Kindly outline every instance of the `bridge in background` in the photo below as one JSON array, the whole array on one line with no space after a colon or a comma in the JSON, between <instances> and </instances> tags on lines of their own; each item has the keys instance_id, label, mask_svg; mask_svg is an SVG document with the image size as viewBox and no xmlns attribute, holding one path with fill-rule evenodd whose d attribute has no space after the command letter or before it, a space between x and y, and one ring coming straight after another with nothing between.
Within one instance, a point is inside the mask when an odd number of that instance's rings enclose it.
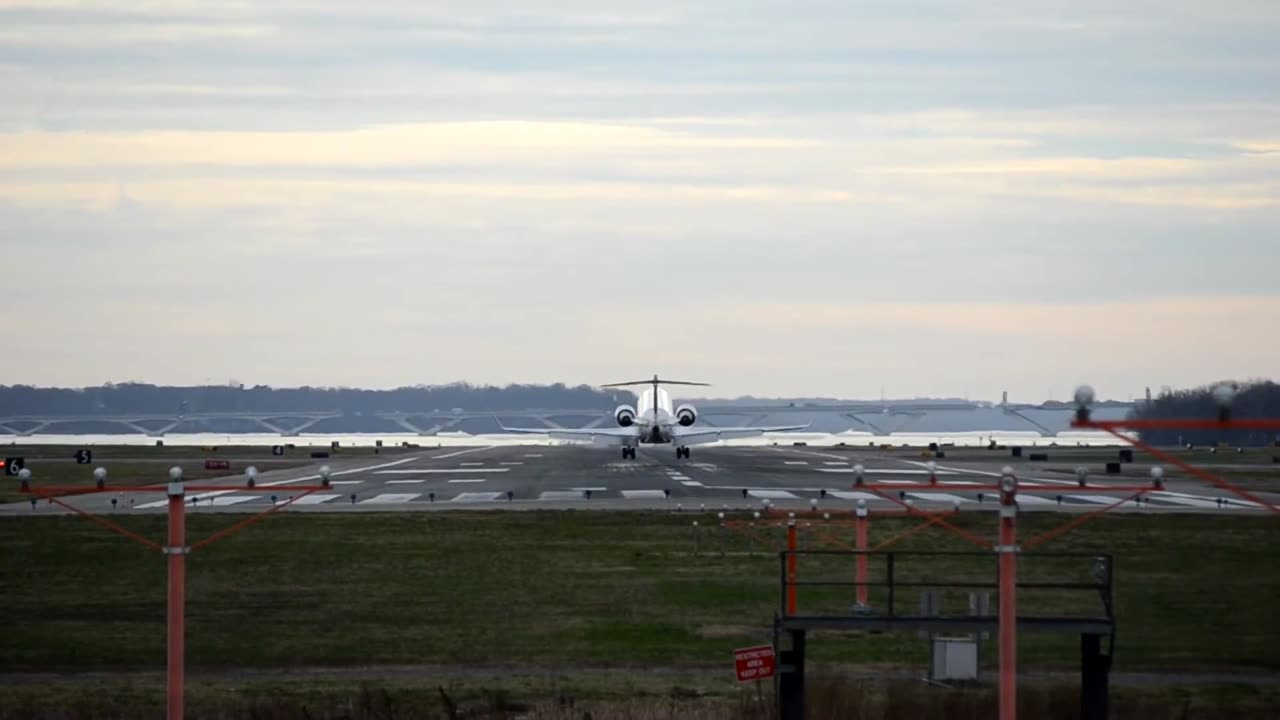
<instances>
[{"instance_id":1,"label":"bridge in background","mask_svg":"<svg viewBox=\"0 0 1280 720\"><path fill-rule=\"evenodd\" d=\"M550 430L572 427L600 427L612 422L613 409L542 409L422 411L324 412L275 412L265 411L223 412L127 413L107 411L76 415L17 415L0 418L0 433L23 437L39 434L141 434L159 438L170 432L272 433L289 438L308 432L402 432L423 436L455 431L498 432L494 417L502 417L505 423L535 427L541 425ZM735 404L698 405L699 423L714 427L741 425L812 423L811 430L816 433L865 432L884 437L895 433L1024 432L1050 436L1069 430L1073 412L1070 408L955 403ZM1102 419L1122 419L1132 407L1126 405L1098 410ZM374 431L350 428L377 427Z\"/></svg>"}]
</instances>

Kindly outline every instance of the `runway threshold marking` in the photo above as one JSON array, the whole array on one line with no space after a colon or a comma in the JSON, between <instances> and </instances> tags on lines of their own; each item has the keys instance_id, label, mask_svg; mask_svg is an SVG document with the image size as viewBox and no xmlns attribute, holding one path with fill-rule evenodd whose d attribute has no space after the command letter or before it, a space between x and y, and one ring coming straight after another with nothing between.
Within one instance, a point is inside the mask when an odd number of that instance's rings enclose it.
<instances>
[{"instance_id":1,"label":"runway threshold marking","mask_svg":"<svg viewBox=\"0 0 1280 720\"><path fill-rule=\"evenodd\" d=\"M362 501L358 504L397 504L409 502L421 496L421 493L384 493L372 497Z\"/></svg>"},{"instance_id":2,"label":"runway threshold marking","mask_svg":"<svg viewBox=\"0 0 1280 720\"><path fill-rule=\"evenodd\" d=\"M569 491L544 491L539 495L539 500L550 501L560 501L581 500L585 499L581 492Z\"/></svg>"},{"instance_id":3,"label":"runway threshold marking","mask_svg":"<svg viewBox=\"0 0 1280 720\"><path fill-rule=\"evenodd\" d=\"M690 480L687 479L680 482L682 485L690 487L704 487L702 482Z\"/></svg>"},{"instance_id":4,"label":"runway threshold marking","mask_svg":"<svg viewBox=\"0 0 1280 720\"><path fill-rule=\"evenodd\" d=\"M332 472L330 477L336 477L379 470L396 466L421 459L421 456L414 456L381 464ZM321 479L318 474L283 480L258 483L257 487L270 487L285 486L296 483ZM163 500L136 505L136 509L150 509L168 506L168 502L167 498ZM218 497L238 492L237 490L227 490L225 491L216 491L200 494L200 498Z\"/></svg>"},{"instance_id":5,"label":"runway threshold marking","mask_svg":"<svg viewBox=\"0 0 1280 720\"><path fill-rule=\"evenodd\" d=\"M948 503L950 504L975 502L974 500L951 494L945 493L928 493L908 492L907 496L926 501Z\"/></svg>"},{"instance_id":6,"label":"runway threshold marking","mask_svg":"<svg viewBox=\"0 0 1280 720\"><path fill-rule=\"evenodd\" d=\"M622 490L621 493L624 498L629 499L665 499L667 495L661 490Z\"/></svg>"},{"instance_id":7,"label":"runway threshold marking","mask_svg":"<svg viewBox=\"0 0 1280 720\"><path fill-rule=\"evenodd\" d=\"M226 506L233 505L257 499L260 496L252 495L226 495L212 498L211 503L214 506ZM209 496L198 496L202 499Z\"/></svg>"},{"instance_id":8,"label":"runway threshold marking","mask_svg":"<svg viewBox=\"0 0 1280 720\"><path fill-rule=\"evenodd\" d=\"M800 499L796 495L785 490L748 490L748 494L753 497L768 499Z\"/></svg>"},{"instance_id":9,"label":"runway threshold marking","mask_svg":"<svg viewBox=\"0 0 1280 720\"><path fill-rule=\"evenodd\" d=\"M458 495L450 500L450 502L485 502L497 500L502 494L498 492L465 492Z\"/></svg>"},{"instance_id":10,"label":"runway threshold marking","mask_svg":"<svg viewBox=\"0 0 1280 720\"><path fill-rule=\"evenodd\" d=\"M340 495L334 494L311 494L299 498L292 503L294 505L315 505L322 504L341 497Z\"/></svg>"},{"instance_id":11,"label":"runway threshold marking","mask_svg":"<svg viewBox=\"0 0 1280 720\"><path fill-rule=\"evenodd\" d=\"M847 500L864 500L869 502L874 501L889 501L885 498L869 492L859 491L828 491L828 495Z\"/></svg>"}]
</instances>

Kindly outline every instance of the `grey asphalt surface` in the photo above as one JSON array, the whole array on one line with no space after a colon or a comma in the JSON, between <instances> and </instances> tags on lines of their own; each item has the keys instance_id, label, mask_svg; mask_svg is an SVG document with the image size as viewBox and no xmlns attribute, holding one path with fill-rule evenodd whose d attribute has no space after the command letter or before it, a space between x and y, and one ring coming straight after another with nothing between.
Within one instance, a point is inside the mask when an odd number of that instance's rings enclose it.
<instances>
[{"instance_id":1,"label":"grey asphalt surface","mask_svg":"<svg viewBox=\"0 0 1280 720\"><path fill-rule=\"evenodd\" d=\"M1085 488L1077 487L1070 450L1061 450L1057 465L1010 461L1006 454L961 453L959 458L938 460L939 471L932 486L920 452L788 446L695 447L690 460L678 460L671 446L642 446L636 460L623 460L618 449L587 446L499 446L425 448L408 455L340 455L327 462L333 470L332 488L296 499L287 512L329 512L565 509L758 510L767 502L781 509L808 509L814 499L822 511L849 511L862 499L873 509L900 509L894 498L927 510L958 507L963 511L996 510L994 491L979 486L996 483L1002 466L1012 463L1022 482L1042 487L1018 493L1022 511L1088 512L1108 506L1127 494L1107 491L1107 487L1150 483L1138 467L1134 476L1118 478L1102 475L1096 452L1088 458L1094 472ZM1169 475L1164 491L1149 493L1140 503L1128 502L1117 510L1127 512L1263 514L1267 509L1195 479ZM292 486L319 484L315 466L259 474L257 484L270 492L190 492L186 504L191 512L259 512L301 494ZM95 512L165 512L165 497L160 493L106 493L69 498L72 505ZM24 502L0 506L0 515L23 516L67 513L56 505ZM853 487L855 463L866 467L866 482L889 486L879 493ZM227 485L244 483L242 476L206 482ZM1280 493L1258 493L1266 502L1280 502Z\"/></svg>"}]
</instances>

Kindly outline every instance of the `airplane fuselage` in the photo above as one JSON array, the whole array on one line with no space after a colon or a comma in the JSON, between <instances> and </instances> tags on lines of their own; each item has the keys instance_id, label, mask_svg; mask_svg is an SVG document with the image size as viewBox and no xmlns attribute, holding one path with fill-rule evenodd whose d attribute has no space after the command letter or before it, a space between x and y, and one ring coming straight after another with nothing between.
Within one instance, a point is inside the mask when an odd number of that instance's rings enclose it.
<instances>
[{"instance_id":1,"label":"airplane fuselage","mask_svg":"<svg viewBox=\"0 0 1280 720\"><path fill-rule=\"evenodd\" d=\"M666 391L659 388L656 392L652 389L642 392L637 408L637 415L633 423L639 427L638 441L643 444L669 444L673 442L674 436L673 427L678 424L670 396Z\"/></svg>"}]
</instances>

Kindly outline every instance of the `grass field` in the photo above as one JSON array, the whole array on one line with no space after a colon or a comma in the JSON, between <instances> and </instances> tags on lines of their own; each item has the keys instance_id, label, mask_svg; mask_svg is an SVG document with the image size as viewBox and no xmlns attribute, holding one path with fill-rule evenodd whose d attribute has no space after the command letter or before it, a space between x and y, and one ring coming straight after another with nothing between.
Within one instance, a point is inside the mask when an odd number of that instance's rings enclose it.
<instances>
[{"instance_id":1,"label":"grass field","mask_svg":"<svg viewBox=\"0 0 1280 720\"><path fill-rule=\"evenodd\" d=\"M778 595L778 559L758 544L754 553L741 537L704 526L701 557L692 557L691 515L567 511L528 513L285 514L193 554L188 572L188 657L192 667L287 666L453 662L721 664L731 648L766 640ZM1100 518L1044 548L1114 552L1119 624L1117 669L1250 667L1280 670L1280 620L1272 607L1280 592L1280 526L1270 517L1120 516ZM9 628L0 670L57 670L154 667L164 656L164 558L78 518L13 518L0 524L5 606L21 623ZM853 635L811 643L815 660L852 663L921 663L927 648L913 634ZM1077 639L1026 635L1020 656L1028 666L1072 666L1076 661ZM973 567L939 559L900 568L899 576L968 578ZM1091 597L1037 596L1023 593L1024 612L1097 608ZM941 530L932 529L904 541L900 549L967 549ZM123 518L128 526L152 538L162 538L165 518L157 515ZM193 541L233 522L213 514L188 518ZM911 526L916 520L876 519L872 544ZM1020 525L1026 535L1061 523L1062 516L1027 514ZM991 515L961 516L958 524L990 536ZM800 595L804 608L834 607L821 590ZM839 568L805 562L804 578L832 577ZM1038 567L1028 558L1023 577L1034 577ZM912 608L918 600L908 596L898 607Z\"/></svg>"},{"instance_id":2,"label":"grass field","mask_svg":"<svg viewBox=\"0 0 1280 720\"><path fill-rule=\"evenodd\" d=\"M711 515L549 511L524 513L284 514L192 554L188 574L187 662L193 677L190 718L450 718L440 688L475 717L508 717L493 708L510 705L539 709L537 717L592 718L765 718L731 676L731 649L767 641L778 600L776 555L736 533L720 533ZM162 687L157 679L133 679L120 672L162 670L165 653L164 557L75 517L41 517L0 521L0 591L7 613L0 676L36 672L107 673L60 682L54 696L25 683L0 689L0 718L159 716ZM1044 548L1115 553L1118 607L1117 672L1280 674L1280 619L1272 607L1280 592L1280 524L1267 516L1104 516ZM990 690L954 692L835 679L812 690L834 718L990 718ZM1163 688L1117 690L1115 718L1273 718L1280 694L1256 687L1190 689ZM926 642L912 634L826 633L810 640L811 661L830 670L924 667ZM1024 634L1020 639L1021 667L1071 673L1077 665L1078 639ZM1028 688L1022 697L1031 717L1074 718L1074 689L1051 684ZM966 549L943 531L932 528L903 542L902 549ZM189 537L195 541L235 521L229 516L190 516ZM933 560L909 572L952 577L977 571L968 565ZM1063 611L1092 601L1025 593L1024 604ZM128 527L161 540L164 516L125 516ZM1063 522L1063 516L1027 513L1019 523L1026 536ZM914 520L876 519L872 544L911 527ZM956 524L990 537L992 515L959 516ZM802 577L830 576L843 570L818 564L801 566ZM802 608L817 608L830 599L818 591L799 595ZM694 558L691 521L701 522L700 556ZM1050 572L1027 558L1025 578ZM330 673L325 680L297 681L309 672ZM811 544L815 527L803 529L801 547ZM292 679L271 679L285 669Z\"/></svg>"}]
</instances>

